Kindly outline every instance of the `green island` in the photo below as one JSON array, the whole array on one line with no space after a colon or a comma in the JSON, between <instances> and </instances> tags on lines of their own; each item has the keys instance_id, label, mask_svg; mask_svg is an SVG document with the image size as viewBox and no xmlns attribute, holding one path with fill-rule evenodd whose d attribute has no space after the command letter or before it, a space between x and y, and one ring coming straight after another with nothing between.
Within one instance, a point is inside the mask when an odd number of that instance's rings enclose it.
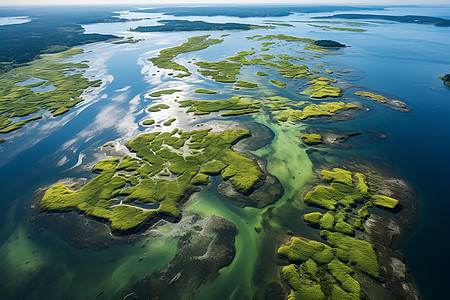
<instances>
[{"instance_id":1,"label":"green island","mask_svg":"<svg viewBox=\"0 0 450 300\"><path fill-rule=\"evenodd\" d=\"M289 121L294 122L298 120L304 120L308 118L317 117L322 117L326 116L331 117L341 111L346 110L359 108L357 105L349 103L339 102L325 102L321 104L310 104L302 109L288 109L281 112L278 117L278 120L282 122Z\"/></svg>"},{"instance_id":2,"label":"green island","mask_svg":"<svg viewBox=\"0 0 450 300\"><path fill-rule=\"evenodd\" d=\"M315 19L337 18L346 19L354 19L358 20L363 19L382 20L393 21L403 23L407 23L426 24L433 25L439 27L450 27L450 20L442 18L434 17L413 15L397 16L386 15L364 14L336 14L331 16L313 17Z\"/></svg>"},{"instance_id":3,"label":"green island","mask_svg":"<svg viewBox=\"0 0 450 300\"><path fill-rule=\"evenodd\" d=\"M230 182L236 191L245 195L251 194L263 176L263 172L255 162L241 153L232 150L231 146L240 140L251 136L250 131L241 129L212 133L209 129L184 132L175 129L171 132L154 132L140 135L126 144L129 151L135 154L136 158L127 155L123 157L101 160L91 169L97 176L79 189L75 190L75 185L57 184L48 189L41 200L40 209L45 212L61 212L74 211L108 224L115 234L129 234L142 231L161 219L177 223L181 218L181 206L191 193L200 190L196 185L207 184L210 176L222 175L223 180ZM176 177L170 180L163 177L172 174Z\"/></svg>"},{"instance_id":4,"label":"green island","mask_svg":"<svg viewBox=\"0 0 450 300\"><path fill-rule=\"evenodd\" d=\"M443 82L445 85L450 86L450 74L446 74L444 75L439 77Z\"/></svg>"},{"instance_id":5,"label":"green island","mask_svg":"<svg viewBox=\"0 0 450 300\"><path fill-rule=\"evenodd\" d=\"M132 37L127 37L126 39L119 41L112 42L112 44L134 44L144 40L145 39L135 39Z\"/></svg>"},{"instance_id":6,"label":"green island","mask_svg":"<svg viewBox=\"0 0 450 300\"><path fill-rule=\"evenodd\" d=\"M18 67L0 75L0 133L6 133L21 128L27 123L41 118L44 111L48 111L54 116L58 116L65 113L77 104L83 101L82 95L84 91L90 87L97 87L101 84L101 80L90 81L83 76L83 70L87 69L88 65L80 63L64 63L61 60L83 52L83 50L74 48L57 54L50 54L42 55L42 58L33 61L26 66ZM24 117L39 113L39 115L23 120L17 119ZM71 75L66 74L70 72L76 72ZM27 80L32 82L27 84Z\"/></svg>"},{"instance_id":7,"label":"green island","mask_svg":"<svg viewBox=\"0 0 450 300\"><path fill-rule=\"evenodd\" d=\"M194 63L202 69L197 70L205 77L211 76L216 82L231 83L236 82L236 75L240 73L240 70L242 66L240 63L234 63L226 61L212 62L200 62Z\"/></svg>"},{"instance_id":8,"label":"green island","mask_svg":"<svg viewBox=\"0 0 450 300\"><path fill-rule=\"evenodd\" d=\"M323 140L323 137L319 134L302 134L301 137L302 142L308 145L314 145L321 144Z\"/></svg>"},{"instance_id":9,"label":"green island","mask_svg":"<svg viewBox=\"0 0 450 300\"><path fill-rule=\"evenodd\" d=\"M199 89L197 89L193 92L197 93L206 94L215 94L218 92L216 91L212 91L207 89L201 88Z\"/></svg>"},{"instance_id":10,"label":"green island","mask_svg":"<svg viewBox=\"0 0 450 300\"><path fill-rule=\"evenodd\" d=\"M365 32L368 30L364 29L355 28L341 27L336 27L325 25L308 24L308 25L313 27L326 29L329 30L345 31L356 32Z\"/></svg>"},{"instance_id":11,"label":"green island","mask_svg":"<svg viewBox=\"0 0 450 300\"><path fill-rule=\"evenodd\" d=\"M387 101L384 96L371 93L371 92L362 91L358 91L354 93L354 94L358 96L371 99L375 101L378 101L384 104L385 103L387 103Z\"/></svg>"},{"instance_id":12,"label":"green island","mask_svg":"<svg viewBox=\"0 0 450 300\"><path fill-rule=\"evenodd\" d=\"M142 124L143 125L150 126L148 125L153 125L155 122L155 120L151 119L147 119L143 121Z\"/></svg>"},{"instance_id":13,"label":"green island","mask_svg":"<svg viewBox=\"0 0 450 300\"><path fill-rule=\"evenodd\" d=\"M152 106L147 109L147 111L152 112L157 112L162 110L160 109L167 109L171 107L167 105L162 103L163 104L157 104Z\"/></svg>"},{"instance_id":14,"label":"green island","mask_svg":"<svg viewBox=\"0 0 450 300\"><path fill-rule=\"evenodd\" d=\"M171 118L169 119L162 124L165 126L170 126L175 120L176 122L176 118Z\"/></svg>"},{"instance_id":15,"label":"green island","mask_svg":"<svg viewBox=\"0 0 450 300\"><path fill-rule=\"evenodd\" d=\"M310 86L300 94L308 95L312 98L338 97L340 97L343 91L338 87L331 86L331 82L336 82L337 80L321 76L319 76L305 83Z\"/></svg>"},{"instance_id":16,"label":"green island","mask_svg":"<svg viewBox=\"0 0 450 300\"><path fill-rule=\"evenodd\" d=\"M260 76L268 76L268 74L264 72L259 71L255 73L257 74L255 75Z\"/></svg>"},{"instance_id":17,"label":"green island","mask_svg":"<svg viewBox=\"0 0 450 300\"><path fill-rule=\"evenodd\" d=\"M204 36L199 36L188 38L188 41L178 46L161 50L158 56L147 59L159 68L179 71L184 72L178 74L174 76L180 78L188 76L192 74L187 68L173 61L174 58L180 54L205 49L212 45L217 44L224 41L221 39L208 39L209 35L202 35Z\"/></svg>"},{"instance_id":18,"label":"green island","mask_svg":"<svg viewBox=\"0 0 450 300\"><path fill-rule=\"evenodd\" d=\"M151 97L160 97L162 95L167 95L172 94L176 92L180 92L183 90L175 89L167 89L165 90L161 90L153 92L149 94L147 94Z\"/></svg>"},{"instance_id":19,"label":"green island","mask_svg":"<svg viewBox=\"0 0 450 300\"><path fill-rule=\"evenodd\" d=\"M319 230L324 242L320 242L296 236L292 237L287 244L281 246L278 250L278 254L284 261L285 266L282 267L281 274L288 284L290 289L289 299L368 299L368 295L363 289L363 281L361 276L366 275L377 280L382 278L385 271L371 243L361 238L357 231L364 231L364 223L370 215L368 208L375 206L390 210L398 209L398 200L382 195L378 195L376 186L369 184L365 175L361 173L355 173L339 168L335 168L330 171L322 170L322 180L331 185L318 185L304 196L305 204L325 209L327 213L314 212L303 215L305 223L311 227Z\"/></svg>"},{"instance_id":20,"label":"green island","mask_svg":"<svg viewBox=\"0 0 450 300\"><path fill-rule=\"evenodd\" d=\"M189 31L213 31L236 30L246 30L266 28L271 28L268 26L264 26L247 24L239 23L213 23L202 21L176 20L159 20L158 23L162 23L164 25L150 26L139 26L136 28L129 30L136 32L166 32Z\"/></svg>"},{"instance_id":21,"label":"green island","mask_svg":"<svg viewBox=\"0 0 450 300\"><path fill-rule=\"evenodd\" d=\"M287 84L281 81L277 80L270 80L270 83L274 84L276 86L281 88L285 88Z\"/></svg>"},{"instance_id":22,"label":"green island","mask_svg":"<svg viewBox=\"0 0 450 300\"><path fill-rule=\"evenodd\" d=\"M196 115L203 115L224 110L229 110L229 112L223 113L222 116L226 116L246 114L251 113L258 112L259 108L257 104L257 101L249 102L241 100L241 97L237 96L234 96L228 99L212 101L192 100L188 100L178 101L179 105L183 108L188 107L187 113L192 112Z\"/></svg>"},{"instance_id":23,"label":"green island","mask_svg":"<svg viewBox=\"0 0 450 300\"><path fill-rule=\"evenodd\" d=\"M236 87L254 88L257 88L258 86L258 84L252 82L244 81L237 81L235 84Z\"/></svg>"}]
</instances>

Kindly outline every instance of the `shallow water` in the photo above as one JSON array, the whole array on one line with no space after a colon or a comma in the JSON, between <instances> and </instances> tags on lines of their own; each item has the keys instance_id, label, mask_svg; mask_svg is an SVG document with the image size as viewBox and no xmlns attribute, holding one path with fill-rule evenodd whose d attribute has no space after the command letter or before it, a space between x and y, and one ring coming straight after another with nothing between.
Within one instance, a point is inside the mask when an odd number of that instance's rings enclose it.
<instances>
[{"instance_id":1,"label":"shallow water","mask_svg":"<svg viewBox=\"0 0 450 300\"><path fill-rule=\"evenodd\" d=\"M212 39L229 32L224 42L204 50L183 54L176 58L194 72L192 76L180 80L167 77L168 70L157 71L146 59L155 55L161 49L178 45L187 39L208 32L148 33L130 33L125 30L138 24L155 23L155 19L127 23L86 25L87 32L112 33L146 39L136 44L115 45L103 43L83 46L85 53L70 59L78 62L88 59L91 67L85 75L103 79L104 85L86 96L86 100L63 116L38 120L17 131L1 136L8 140L0 145L0 179L3 184L0 205L0 265L0 276L5 279L0 286L0 292L8 299L45 299L74 298L122 299L134 282L169 262L176 252L177 234L140 239L132 243L118 243L100 250L95 248L79 249L70 245L53 230L45 228L43 232L30 219L33 215L29 203L36 189L50 185L63 178L93 178L88 168L106 155L96 149L109 141L125 142L143 132L181 128L219 117L216 113L203 119L180 115L171 100L177 95L182 99L226 99L233 95L278 95L301 100L308 97L298 96L299 80L285 80L273 71L257 66L243 68L239 79L257 82L265 87L261 90L233 90L233 84L223 84L201 77L188 62L193 59L215 61L234 55L238 51L260 47L260 42L244 39L248 35L281 33L318 39L332 39L351 46L340 51L343 55L322 55L310 60L317 53L304 51L293 44L287 44L282 53L305 57L308 65L322 64L335 71L352 70L341 77L351 85L362 86L403 100L412 111L406 113L394 110L371 100L357 99L369 110L356 113L354 119L332 123L322 120L304 123L300 125L278 124L266 115L238 117L232 120L256 121L270 128L275 134L272 143L252 153L267 160L267 170L279 178L285 189L285 195L278 202L263 209L238 208L213 189L194 194L186 205L186 211L193 211L205 216L212 214L220 215L236 224L239 233L236 238L236 257L231 265L222 269L217 280L204 286L198 293L197 299L249 299L258 288L258 280L274 279L278 276L274 256L279 230L286 229L310 238L318 238L316 233L304 225L299 216L309 210L300 199L314 176L314 169L321 163L330 163L356 156L382 161L396 175L404 178L414 186L417 192L420 222L407 241L404 251L414 281L425 299L437 299L446 295L446 276L450 263L444 254L448 244L446 230L450 224L446 214L450 207L447 185L450 175L448 131L450 127L450 91L437 77L448 72L450 41L446 38L450 29L417 24L371 24L365 33L325 31L311 27L304 23L293 23L296 27L278 27L274 30L211 32ZM301 143L299 137L308 126L335 129L342 132L360 131L364 134L348 140L351 149L322 149L312 156ZM174 115L179 119L169 128L139 126L141 121L150 117L160 124ZM248 18L205 17L198 20L262 23L265 18ZM157 98L146 97L150 91L176 87L184 92ZM144 110L154 102L168 102L172 108L151 115ZM420 8L397 8L388 13L424 14ZM281 90L268 84L269 77L287 82L287 89ZM448 17L449 9L427 8L427 14ZM220 91L214 95L193 94L194 89L201 88ZM306 20L309 15L293 15L276 20ZM272 229L259 233L255 231L267 219ZM183 231L183 221L178 225L171 225L174 231ZM253 76L256 71L267 71L268 77ZM379 132L387 134L387 139L375 138ZM354 89L350 89L344 97L352 98ZM146 14L154 19L162 16Z\"/></svg>"}]
</instances>

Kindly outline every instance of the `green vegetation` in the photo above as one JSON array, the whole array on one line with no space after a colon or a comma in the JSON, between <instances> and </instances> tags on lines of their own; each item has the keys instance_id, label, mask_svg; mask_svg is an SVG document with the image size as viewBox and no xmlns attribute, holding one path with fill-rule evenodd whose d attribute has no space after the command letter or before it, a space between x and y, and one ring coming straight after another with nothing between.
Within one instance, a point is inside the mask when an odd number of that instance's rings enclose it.
<instances>
[{"instance_id":1,"label":"green vegetation","mask_svg":"<svg viewBox=\"0 0 450 300\"><path fill-rule=\"evenodd\" d=\"M165 32L188 31L212 31L235 30L246 30L257 29L254 25L239 23L213 23L201 21L177 20L160 20L157 22L165 25L151 26L140 26L134 29L129 30L131 31L142 32ZM269 26L261 26L258 28L266 28Z\"/></svg>"},{"instance_id":2,"label":"green vegetation","mask_svg":"<svg viewBox=\"0 0 450 300\"><path fill-rule=\"evenodd\" d=\"M218 92L216 91L212 91L207 89L199 88L201 89L197 89L193 92L197 93L208 94L215 94Z\"/></svg>"},{"instance_id":3,"label":"green vegetation","mask_svg":"<svg viewBox=\"0 0 450 300\"><path fill-rule=\"evenodd\" d=\"M235 96L229 99L212 101L192 100L187 100L179 101L180 107L189 107L188 112L193 112L197 115L202 115L224 110L229 110L234 112L232 113L230 112L222 114L222 116L226 116L237 115L250 113L259 111L259 107L257 106L257 102L249 102L241 100L241 97Z\"/></svg>"},{"instance_id":4,"label":"green vegetation","mask_svg":"<svg viewBox=\"0 0 450 300\"><path fill-rule=\"evenodd\" d=\"M151 97L160 97L162 95L172 94L176 92L180 92L183 90L175 89L168 89L164 90L161 90L153 92L148 95Z\"/></svg>"},{"instance_id":5,"label":"green vegetation","mask_svg":"<svg viewBox=\"0 0 450 300\"><path fill-rule=\"evenodd\" d=\"M355 28L341 27L336 27L324 25L307 24L310 26L317 27L317 28L321 28L329 30L345 31L356 32L365 32L368 30L364 29Z\"/></svg>"},{"instance_id":6,"label":"green vegetation","mask_svg":"<svg viewBox=\"0 0 450 300\"><path fill-rule=\"evenodd\" d=\"M255 52L253 51L239 51L236 56L226 58L228 60L240 63L244 65L249 65L252 63L244 56L247 56L255 54Z\"/></svg>"},{"instance_id":7,"label":"green vegetation","mask_svg":"<svg viewBox=\"0 0 450 300\"><path fill-rule=\"evenodd\" d=\"M319 134L302 134L301 138L302 142L308 145L316 145L322 143L322 136Z\"/></svg>"},{"instance_id":8,"label":"green vegetation","mask_svg":"<svg viewBox=\"0 0 450 300\"><path fill-rule=\"evenodd\" d=\"M163 123L164 126L170 126L176 119L177 118L172 118L168 120Z\"/></svg>"},{"instance_id":9,"label":"green vegetation","mask_svg":"<svg viewBox=\"0 0 450 300\"><path fill-rule=\"evenodd\" d=\"M331 82L335 82L336 80L321 76L320 76L305 83L310 86L304 91L300 94L308 95L312 98L338 97L341 96L342 90L338 87L331 86Z\"/></svg>"},{"instance_id":10,"label":"green vegetation","mask_svg":"<svg viewBox=\"0 0 450 300\"><path fill-rule=\"evenodd\" d=\"M399 16L384 15L366 14L335 14L337 15L320 17L314 17L317 19L331 18L352 19L362 19L383 20L394 21L396 22L405 23L428 24L440 27L450 27L450 20L436 17L422 16L413 15Z\"/></svg>"},{"instance_id":11,"label":"green vegetation","mask_svg":"<svg viewBox=\"0 0 450 300\"><path fill-rule=\"evenodd\" d=\"M391 198L387 196L381 195L373 195L371 198L372 203L376 206L384 208L393 209L395 209L396 208L398 204L398 200Z\"/></svg>"},{"instance_id":12,"label":"green vegetation","mask_svg":"<svg viewBox=\"0 0 450 300\"><path fill-rule=\"evenodd\" d=\"M155 123L155 120L151 119L148 119L144 121L143 120L142 124L147 126L151 125Z\"/></svg>"},{"instance_id":13,"label":"green vegetation","mask_svg":"<svg viewBox=\"0 0 450 300\"><path fill-rule=\"evenodd\" d=\"M368 299L359 281L365 281L362 274L378 279L383 278L383 270L372 245L355 234L357 230L364 230L363 222L370 216L368 209L375 206L392 210L398 209L398 200L382 195L377 194L376 187L368 185L365 174L352 172L339 168L335 168L330 171L323 169L321 173L323 182L328 182L331 186L319 185L304 196L305 204L327 209L327 213L315 212L304 214L304 220L307 225L320 231L320 235L325 241L324 243L293 236L289 242L278 249L278 255L285 261L285 265L282 269L282 275L289 285L291 289L288 299L334 299ZM356 208L358 204L364 205L358 210Z\"/></svg>"},{"instance_id":14,"label":"green vegetation","mask_svg":"<svg viewBox=\"0 0 450 300\"><path fill-rule=\"evenodd\" d=\"M287 23L271 22L265 24L269 24L279 26L294 27L295 27L294 25Z\"/></svg>"},{"instance_id":15,"label":"green vegetation","mask_svg":"<svg viewBox=\"0 0 450 300\"><path fill-rule=\"evenodd\" d=\"M337 49L339 48L346 47L345 45L335 41L329 40L316 40L315 42L314 40L314 45L325 48L333 48Z\"/></svg>"},{"instance_id":16,"label":"green vegetation","mask_svg":"<svg viewBox=\"0 0 450 300\"><path fill-rule=\"evenodd\" d=\"M343 102L325 102L321 104L310 104L306 106L303 110L297 109L289 109L281 112L278 118L278 120L283 122L288 120L294 122L298 120L304 120L308 118L317 117L329 116L329 117L333 116L340 111L350 109L357 108L357 106L353 104L347 104Z\"/></svg>"},{"instance_id":17,"label":"green vegetation","mask_svg":"<svg viewBox=\"0 0 450 300\"><path fill-rule=\"evenodd\" d=\"M330 247L324 243L293 237L288 243L278 249L278 255L287 261L288 264L282 268L282 275L286 280L291 288L291 292L287 299L363 299L367 297L362 290L359 283L351 276L355 273L352 268L340 260L337 254L339 249Z\"/></svg>"},{"instance_id":18,"label":"green vegetation","mask_svg":"<svg viewBox=\"0 0 450 300\"><path fill-rule=\"evenodd\" d=\"M268 74L264 72L259 71L255 73L257 74L255 75L260 76L268 76Z\"/></svg>"},{"instance_id":19,"label":"green vegetation","mask_svg":"<svg viewBox=\"0 0 450 300\"><path fill-rule=\"evenodd\" d=\"M57 184L47 190L41 202L41 210L51 212L75 211L109 224L114 232L121 234L127 234L143 230L160 219L177 222L181 217L179 207L184 198L197 189L195 185L209 183L208 175L222 175L223 180L229 180L234 188L239 192L247 195L251 193L263 175L262 171L255 162L242 154L231 150L231 146L239 140L251 136L248 130L229 130L219 133L211 133L209 129L186 132L175 130L171 132L154 132L140 135L126 144L129 150L137 155L137 159L126 155L121 159L117 158L102 160L91 170L99 175L78 190L74 190L62 183ZM133 205L133 203L159 204L158 209L145 209ZM168 171L176 176L175 180L163 179L157 175L166 176ZM118 201L118 196L125 196L124 200ZM186 143L188 148L181 149Z\"/></svg>"},{"instance_id":20,"label":"green vegetation","mask_svg":"<svg viewBox=\"0 0 450 300\"><path fill-rule=\"evenodd\" d=\"M354 93L355 95L360 96L366 98L373 99L371 100L382 102L380 103L385 103L388 101L381 95L379 95L364 91L358 91Z\"/></svg>"},{"instance_id":21,"label":"green vegetation","mask_svg":"<svg viewBox=\"0 0 450 300\"><path fill-rule=\"evenodd\" d=\"M286 87L286 83L285 83L281 81L275 80L270 80L270 84L271 83L281 88L285 88Z\"/></svg>"},{"instance_id":22,"label":"green vegetation","mask_svg":"<svg viewBox=\"0 0 450 300\"><path fill-rule=\"evenodd\" d=\"M158 56L148 59L150 61L159 68L181 71L184 72L177 75L174 77L183 77L192 75L187 68L173 61L175 57L183 53L191 52L201 50L209 47L209 46L223 42L223 40L219 39L208 39L209 35L202 35L204 36L199 36L188 38L188 41L178 46L161 50Z\"/></svg>"},{"instance_id":23,"label":"green vegetation","mask_svg":"<svg viewBox=\"0 0 450 300\"><path fill-rule=\"evenodd\" d=\"M226 61L221 61L219 62L196 62L195 64L202 69L197 70L204 76L208 76L212 77L215 81L220 82L227 83L231 83L236 81L236 75L240 73L240 68L241 70L242 65L238 63L233 63Z\"/></svg>"},{"instance_id":24,"label":"green vegetation","mask_svg":"<svg viewBox=\"0 0 450 300\"><path fill-rule=\"evenodd\" d=\"M112 44L132 44L137 43L141 41L143 41L143 39L133 39L133 37L127 37L129 38L120 41L112 42Z\"/></svg>"},{"instance_id":25,"label":"green vegetation","mask_svg":"<svg viewBox=\"0 0 450 300\"><path fill-rule=\"evenodd\" d=\"M333 71L329 69L325 69L324 71L329 74L332 74L333 72Z\"/></svg>"},{"instance_id":26,"label":"green vegetation","mask_svg":"<svg viewBox=\"0 0 450 300\"><path fill-rule=\"evenodd\" d=\"M252 88L257 88L258 86L258 84L246 81L237 81L235 84L235 86L239 87Z\"/></svg>"},{"instance_id":27,"label":"green vegetation","mask_svg":"<svg viewBox=\"0 0 450 300\"><path fill-rule=\"evenodd\" d=\"M157 112L162 110L160 109L167 109L171 107L165 104L157 104L152 106L147 109L150 112Z\"/></svg>"},{"instance_id":28,"label":"green vegetation","mask_svg":"<svg viewBox=\"0 0 450 300\"><path fill-rule=\"evenodd\" d=\"M21 128L27 123L41 118L41 115L23 120L15 119L38 113L42 115L42 110L46 110L51 112L53 116L61 115L77 104L84 100L80 97L85 90L90 87L95 87L101 84L101 80L90 81L82 76L82 70L88 68L88 65L79 63L65 63L60 60L84 52L80 49L72 49L58 54L51 54L43 55L42 59L35 60L26 66L16 68L0 75L0 132L5 133ZM46 91L35 91L40 88L54 88ZM38 81L22 86L27 80ZM65 75L70 71L80 71L71 75Z\"/></svg>"},{"instance_id":29,"label":"green vegetation","mask_svg":"<svg viewBox=\"0 0 450 300\"><path fill-rule=\"evenodd\" d=\"M446 74L444 75L439 77L444 83L445 85L450 86L450 74Z\"/></svg>"}]
</instances>

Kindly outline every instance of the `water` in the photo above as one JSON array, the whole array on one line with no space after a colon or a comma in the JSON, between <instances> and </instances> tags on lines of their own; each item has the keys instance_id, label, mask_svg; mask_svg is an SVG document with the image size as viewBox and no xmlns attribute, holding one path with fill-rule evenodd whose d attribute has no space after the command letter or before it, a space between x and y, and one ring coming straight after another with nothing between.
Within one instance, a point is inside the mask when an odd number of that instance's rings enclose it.
<instances>
[{"instance_id":1,"label":"water","mask_svg":"<svg viewBox=\"0 0 450 300\"><path fill-rule=\"evenodd\" d=\"M446 282L450 261L445 254L449 243L446 238L450 220L445 216L450 208L447 185L450 177L450 162L448 158L450 118L450 91L437 77L448 72L450 40L446 39L449 29L417 24L371 24L365 33L323 31L303 23L293 23L296 27L279 27L275 30L257 30L246 32L211 32L212 39L230 33L224 42L204 50L181 55L175 60L189 66L194 75L180 80L167 77L168 70L157 71L146 59L155 55L161 49L181 44L189 37L206 33L132 33L125 31L132 26L155 24L155 19L127 23L86 25L87 32L112 33L146 39L136 44L113 45L104 43L83 46L85 53L74 57L72 61L90 60L86 76L103 79L104 85L85 97L86 101L59 118L45 118L31 123L21 130L1 136L8 141L0 145L0 179L3 183L0 205L0 247L1 277L5 279L0 286L0 292L8 299L44 298L49 299L74 298L122 299L133 283L169 262L175 254L178 234L154 237L147 244L144 238L131 243L117 242L103 249L74 247L48 226L41 232L35 223L28 222L33 215L29 202L36 189L50 185L63 178L93 178L88 167L107 156L96 149L109 141L122 143L143 132L161 130L157 125L176 115L178 120L164 131L204 121L179 113L173 100L176 95L183 99L224 99L234 95L280 95L297 98L298 80L289 81L269 71L270 77L288 82L288 87L282 91L270 85L265 90L233 90L232 84L221 84L202 77L186 62L193 59L215 61L234 55L238 51L260 47L260 42L244 39L249 35L281 33L318 39L332 39L351 46L342 50L343 55L327 55L304 62L310 65L322 64L333 70L352 70L351 74L342 76L352 85L362 86L402 99L412 111L406 113L394 110L372 100L360 100L370 110L358 112L355 119L333 123L317 121L294 126L276 124L267 115L256 115L254 120L271 128L275 135L273 142L253 153L267 160L267 169L280 179L285 189L285 195L278 202L263 209L238 208L212 190L204 190L190 198L185 211L193 211L205 216L212 214L220 215L235 223L239 232L236 238L236 257L231 265L222 269L217 280L204 286L198 293L198 299L249 299L259 289L258 282L278 278L274 256L278 234L285 228L309 238L318 238L315 232L305 227L298 216L311 210L302 203L300 195L306 190L313 176L314 163L297 137L309 126L330 128L342 131L361 131L363 135L349 139L350 150L323 149L318 157L320 162L334 162L354 156L381 160L397 175L406 179L416 188L420 221L404 247L406 262L415 283L424 299L443 299L447 295ZM161 101L169 104L171 108L151 115L144 110L158 99L147 97L148 92L167 88L183 89L181 93L164 96ZM242 68L241 80L265 83L268 78L254 76L255 71L267 71L263 67ZM266 18L255 18L195 17L207 21L263 23ZM291 43L282 52L309 58L317 53L306 52ZM391 8L389 14L424 14L421 8L401 8ZM426 8L427 15L449 17L449 9ZM220 91L214 95L203 95L192 93L197 87ZM306 20L309 16L294 15L276 19L283 21ZM67 217L69 226L75 231L81 219ZM150 116L157 124L147 127L138 124ZM388 139L381 140L373 138L373 130L385 133ZM260 227L267 221L272 229L257 233L254 227ZM159 18L161 14L144 14L151 18ZM349 89L345 96L350 98L355 89ZM182 231L182 222L174 230ZM249 115L242 120L253 120Z\"/></svg>"}]
</instances>

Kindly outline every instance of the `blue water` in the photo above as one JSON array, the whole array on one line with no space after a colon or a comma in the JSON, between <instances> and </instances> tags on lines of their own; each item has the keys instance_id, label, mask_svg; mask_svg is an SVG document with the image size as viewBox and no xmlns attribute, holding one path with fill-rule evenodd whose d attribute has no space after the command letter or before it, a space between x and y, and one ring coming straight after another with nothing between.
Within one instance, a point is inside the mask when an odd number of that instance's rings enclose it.
<instances>
[{"instance_id":1,"label":"blue water","mask_svg":"<svg viewBox=\"0 0 450 300\"><path fill-rule=\"evenodd\" d=\"M85 53L74 58L75 61L90 60L93 79L103 78L105 83L100 92L61 117L45 118L31 123L21 130L2 136L8 140L0 145L0 178L2 193L0 204L0 255L9 254L4 260L15 261L9 248L12 244L28 263L25 269L25 261L0 269L0 277L9 279L8 285L0 286L0 291L9 299L36 298L58 299L68 294L75 298L93 298L104 289L103 299L123 297L129 283L116 287L107 284L108 280L119 282L115 274L135 278L168 262L175 251L173 241L167 242L172 250L164 254L164 244L149 254L155 260L139 265L133 265L143 251L131 245L119 245L99 251L87 249L81 250L71 247L50 231L39 234L29 220L32 215L28 202L36 189L50 185L63 178L93 177L88 167L106 155L96 149L109 141L123 142L143 132L160 129L138 125L149 114L144 111L155 100L146 96L150 91L168 88L181 88L184 92L179 94L182 99L223 99L236 94L258 95L258 91L232 90L232 84L222 84L203 78L194 72L193 76L181 80L168 78L166 70L157 71L145 61L160 49L178 45L190 37L204 33L138 34L137 38L145 37L145 41L130 45L99 44L84 46ZM344 78L352 85L362 86L403 100L412 111L400 112L370 100L359 99L369 111L356 114L356 119L334 123L316 122L311 126L324 126L344 131L362 131L363 135L350 139L351 150L335 150L343 158L355 155L384 160L395 173L407 180L417 191L419 223L406 242L404 252L413 280L424 299L447 299L446 289L450 260L446 255L450 243L447 238L450 219L446 216L450 209L448 185L450 181L450 161L448 154L450 147L450 88L444 86L438 77L450 71L450 50L449 28L440 28L429 25L403 24L374 24L363 27L369 30L364 33L325 31L300 23L293 23L296 27L278 27L276 31L258 30L247 32L212 32L212 37L217 38L224 33L230 33L223 43L201 51L180 55L176 60L185 63L195 57L199 60L216 61L233 55L238 51L260 47L260 42L244 39L249 35L281 33L319 39L333 39L350 46L342 50L340 55L327 55L305 63L312 65L322 64L334 70L352 70ZM424 14L445 17L450 16L450 8L400 8L391 8L390 14ZM87 32L124 33L131 24L122 23L113 25L86 25ZM256 66L243 70L240 79L264 83L270 78L252 76L257 71L267 71ZM296 97L299 81L293 80L279 94L288 97ZM284 54L296 54L307 58L317 54L303 51L302 47L288 46ZM199 87L220 91L215 95L202 95L191 92ZM387 139L374 141L369 135L372 130L386 133ZM157 124L169 118L173 110L155 116ZM307 20L309 16L299 15L279 18L279 20ZM240 21L233 18L215 17L204 20ZM81 154L85 157L81 165L73 168ZM262 23L264 18L252 18L247 22ZM272 79L283 79L273 72L268 71ZM112 81L102 76L112 74ZM345 96L351 98L352 88ZM81 285L86 288L85 292L79 290ZM230 210L222 215L232 215Z\"/></svg>"}]
</instances>

